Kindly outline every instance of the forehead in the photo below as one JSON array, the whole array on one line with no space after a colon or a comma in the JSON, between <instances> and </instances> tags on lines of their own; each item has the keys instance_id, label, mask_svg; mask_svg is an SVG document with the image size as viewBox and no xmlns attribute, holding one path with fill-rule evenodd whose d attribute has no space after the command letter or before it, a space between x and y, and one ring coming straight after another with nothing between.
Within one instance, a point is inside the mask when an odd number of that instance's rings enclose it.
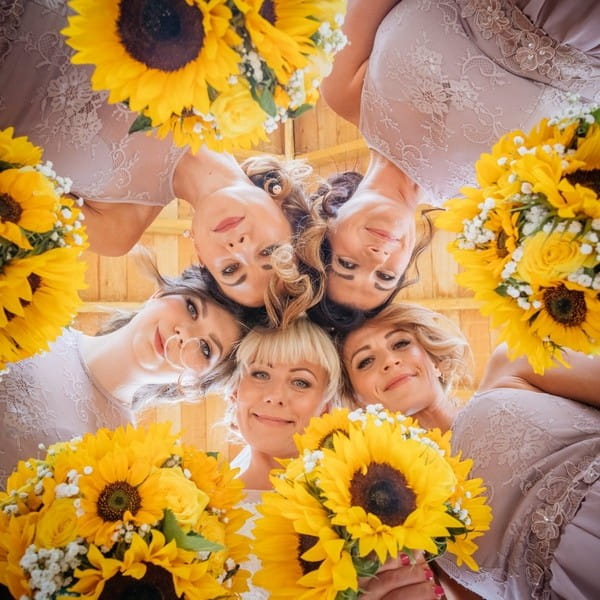
<instances>
[{"instance_id":1,"label":"forehead","mask_svg":"<svg viewBox=\"0 0 600 600\"><path fill-rule=\"evenodd\" d=\"M408 328L400 326L387 322L381 322L377 323L369 323L351 332L346 338L343 345L343 352L345 357L355 351L362 346L368 346L375 342L386 341L398 334L413 336L412 332Z\"/></svg>"}]
</instances>

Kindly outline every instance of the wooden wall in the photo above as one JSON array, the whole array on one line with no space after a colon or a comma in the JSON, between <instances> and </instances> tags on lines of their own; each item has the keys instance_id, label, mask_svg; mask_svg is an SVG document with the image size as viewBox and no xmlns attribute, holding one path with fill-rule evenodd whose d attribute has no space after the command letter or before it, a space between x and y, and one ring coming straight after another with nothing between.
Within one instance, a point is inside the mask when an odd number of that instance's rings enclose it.
<instances>
[{"instance_id":1,"label":"wooden wall","mask_svg":"<svg viewBox=\"0 0 600 600\"><path fill-rule=\"evenodd\" d=\"M266 152L290 158L304 158L312 165L316 176L325 177L337 171L354 170L364 172L368 159L367 149L356 128L338 117L320 101L315 109L307 112L294 122L288 122L270 136L269 142L252 152L244 152L237 155L240 160L255 153ZM479 313L472 298L453 282L457 267L445 248L451 236L445 232L436 232L432 244L419 258L420 282L400 292L399 299L418 302L443 313L457 322L471 343L475 359L474 388L477 384L494 344L494 334L489 325L488 319ZM83 294L85 304L76 321L76 326L88 333L94 333L100 323L111 309L134 307L145 300L154 290L154 284L140 273L132 254L118 258L100 257L89 252L85 256L89 265L87 280L89 286ZM181 430L185 441L209 450L221 451L232 458L239 449L227 443L223 427L216 425L223 413L223 399L217 396L210 396L196 403L153 409L144 416L145 421L170 420L177 431ZM190 224L190 211L188 205L180 201L174 201L165 208L143 237L140 243L155 252L159 269L166 274L175 275L195 259L192 242L182 235ZM471 390L462 390L460 396L467 397Z\"/></svg>"}]
</instances>

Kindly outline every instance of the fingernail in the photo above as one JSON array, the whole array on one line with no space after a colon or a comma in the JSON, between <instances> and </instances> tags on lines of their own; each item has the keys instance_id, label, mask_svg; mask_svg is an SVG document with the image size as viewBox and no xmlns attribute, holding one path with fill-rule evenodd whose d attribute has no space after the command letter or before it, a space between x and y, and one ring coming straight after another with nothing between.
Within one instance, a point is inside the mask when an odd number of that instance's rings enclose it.
<instances>
[{"instance_id":1,"label":"fingernail","mask_svg":"<svg viewBox=\"0 0 600 600\"><path fill-rule=\"evenodd\" d=\"M433 591L437 600L441 600L444 596L445 595L444 590L440 585L436 585L434 586L433 587Z\"/></svg>"},{"instance_id":2,"label":"fingernail","mask_svg":"<svg viewBox=\"0 0 600 600\"><path fill-rule=\"evenodd\" d=\"M400 556L401 564L404 566L409 566L411 563L410 557L407 555L403 553L401 553Z\"/></svg>"},{"instance_id":3,"label":"fingernail","mask_svg":"<svg viewBox=\"0 0 600 600\"><path fill-rule=\"evenodd\" d=\"M427 566L424 570L426 580L429 581L434 579L434 575L433 571L429 568Z\"/></svg>"}]
</instances>

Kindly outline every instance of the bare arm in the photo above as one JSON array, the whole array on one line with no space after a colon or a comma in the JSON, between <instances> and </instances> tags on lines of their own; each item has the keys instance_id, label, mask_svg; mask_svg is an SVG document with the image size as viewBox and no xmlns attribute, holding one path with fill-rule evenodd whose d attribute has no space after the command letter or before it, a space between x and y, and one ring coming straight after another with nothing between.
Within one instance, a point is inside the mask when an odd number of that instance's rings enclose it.
<instances>
[{"instance_id":1,"label":"bare arm","mask_svg":"<svg viewBox=\"0 0 600 600\"><path fill-rule=\"evenodd\" d=\"M144 232L160 212L163 207L123 203L110 204L106 203L85 201L82 209L85 216L85 221L90 249L95 253L106 256L120 256L126 254L139 240Z\"/></svg>"},{"instance_id":2,"label":"bare arm","mask_svg":"<svg viewBox=\"0 0 600 600\"><path fill-rule=\"evenodd\" d=\"M570 364L571 368L559 366L546 370L544 375L535 374L525 357L512 361L508 358L505 344L496 348L487 365L485 373L478 391L502 387L525 389L545 392L600 407L600 355L591 358L584 354L567 350L564 355L565 360Z\"/></svg>"},{"instance_id":3,"label":"bare arm","mask_svg":"<svg viewBox=\"0 0 600 600\"><path fill-rule=\"evenodd\" d=\"M365 73L377 29L380 23L387 14L401 0L349 0L347 13L343 28L349 43L343 50L336 55L331 74L321 83L321 92L328 105L339 115L354 124L358 125L360 114L360 100Z\"/></svg>"}]
</instances>

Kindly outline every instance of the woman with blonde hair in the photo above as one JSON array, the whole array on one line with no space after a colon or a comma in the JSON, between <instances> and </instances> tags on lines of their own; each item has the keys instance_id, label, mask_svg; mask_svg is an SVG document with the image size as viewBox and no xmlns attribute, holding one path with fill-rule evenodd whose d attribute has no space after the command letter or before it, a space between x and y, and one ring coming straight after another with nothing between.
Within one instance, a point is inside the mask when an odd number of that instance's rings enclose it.
<instances>
[{"instance_id":1,"label":"woman with blonde hair","mask_svg":"<svg viewBox=\"0 0 600 600\"><path fill-rule=\"evenodd\" d=\"M473 476L484 478L494 518L489 532L479 539L474 559L481 569L475 573L444 556L436 561L447 575L441 582L448 593L464 600L481 596L487 599L555 598L583 599L599 597L600 585L594 565L600 549L600 383L600 358L567 351L564 357L572 368L557 366L541 376L534 373L525 358L510 362L503 345L494 350L476 394L462 408L453 403L447 386L462 378L466 344L464 337L440 329L443 317L425 308L401 304L390 306L341 341L342 360L356 401L362 405L380 403L392 410L400 410L417 418L423 427L453 430L452 450L474 460ZM403 594L402 585L394 593Z\"/></svg>"},{"instance_id":2,"label":"woman with blonde hair","mask_svg":"<svg viewBox=\"0 0 600 600\"><path fill-rule=\"evenodd\" d=\"M108 104L108 92L95 92L90 85L94 66L73 64L71 58L73 52L60 32L67 26L68 0L45 2L28 0L24 2L8 2L5 9L6 17L0 24L0 36L4 42L0 56L0 129L14 127L15 136L27 136L32 143L43 148L45 159L51 161L56 172L72 180L71 194L82 200L91 251L108 256L121 256L133 247L166 205L177 197L187 202L194 211L192 231L199 260L211 277L213 289L246 306L264 306L264 296L271 272L270 255L276 247L292 242L307 224L304 219L296 219L296 206L306 203L301 183L309 171L306 165L261 156L248 159L241 167L230 154L214 152L203 147L196 154L186 147L175 147L171 135L162 140L143 132L129 133L137 116L123 104ZM148 27L170 26L174 13L169 11L153 20L150 9Z\"/></svg>"}]
</instances>

